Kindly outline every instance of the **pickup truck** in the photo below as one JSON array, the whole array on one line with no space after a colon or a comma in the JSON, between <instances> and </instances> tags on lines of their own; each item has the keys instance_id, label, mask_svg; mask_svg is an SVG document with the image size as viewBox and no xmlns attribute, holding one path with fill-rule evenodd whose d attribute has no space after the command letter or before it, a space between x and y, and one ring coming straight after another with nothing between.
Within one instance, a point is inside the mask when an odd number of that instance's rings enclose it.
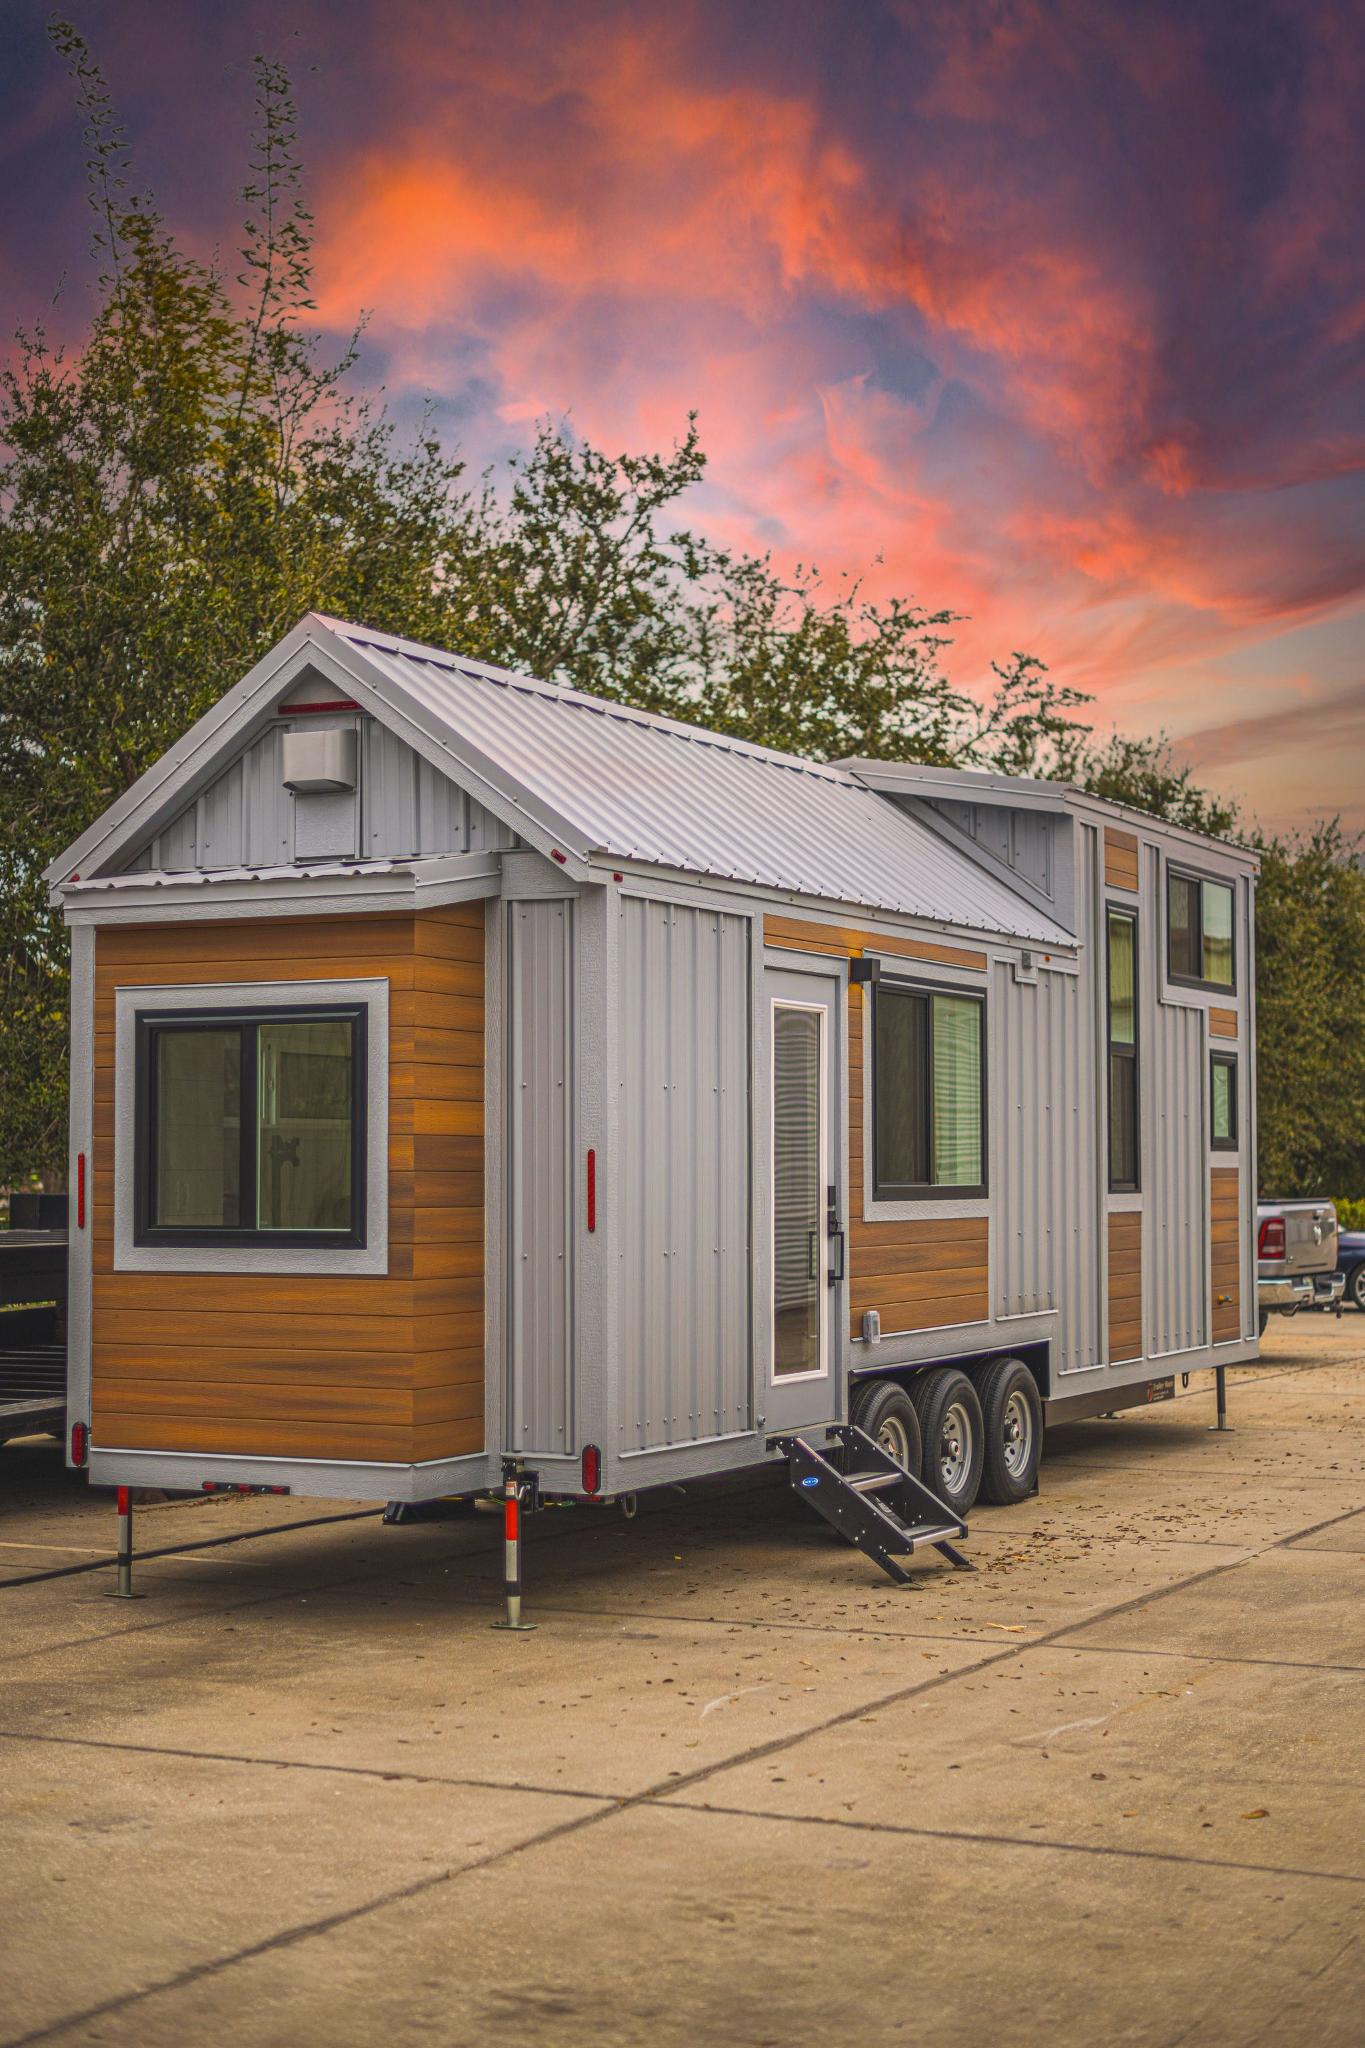
<instances>
[{"instance_id":1,"label":"pickup truck","mask_svg":"<svg viewBox=\"0 0 1365 2048\"><path fill-rule=\"evenodd\" d=\"M1338 1231L1338 1267L1344 1279L1345 1298L1361 1310L1365 1312L1365 1230Z\"/></svg>"},{"instance_id":2,"label":"pickup truck","mask_svg":"<svg viewBox=\"0 0 1365 2048\"><path fill-rule=\"evenodd\" d=\"M1331 1306L1340 1303L1344 1287L1343 1275L1338 1271L1338 1229L1336 1211L1328 1200L1270 1201L1259 1203L1257 1213L1258 1300L1260 1332L1264 1333L1270 1313L1292 1314L1304 1306Z\"/></svg>"}]
</instances>

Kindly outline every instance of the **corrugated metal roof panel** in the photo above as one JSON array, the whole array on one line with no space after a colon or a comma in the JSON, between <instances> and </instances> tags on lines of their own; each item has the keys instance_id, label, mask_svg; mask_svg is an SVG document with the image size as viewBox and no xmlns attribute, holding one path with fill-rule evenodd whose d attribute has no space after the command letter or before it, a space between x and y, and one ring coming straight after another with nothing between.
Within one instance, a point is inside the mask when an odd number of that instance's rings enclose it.
<instances>
[{"instance_id":1,"label":"corrugated metal roof panel","mask_svg":"<svg viewBox=\"0 0 1365 2048\"><path fill-rule=\"evenodd\" d=\"M573 822L587 847L603 854L1060 946L1072 944L1064 930L844 769L770 751L646 713L330 620L326 623L449 732L453 745L465 742L546 808Z\"/></svg>"}]
</instances>

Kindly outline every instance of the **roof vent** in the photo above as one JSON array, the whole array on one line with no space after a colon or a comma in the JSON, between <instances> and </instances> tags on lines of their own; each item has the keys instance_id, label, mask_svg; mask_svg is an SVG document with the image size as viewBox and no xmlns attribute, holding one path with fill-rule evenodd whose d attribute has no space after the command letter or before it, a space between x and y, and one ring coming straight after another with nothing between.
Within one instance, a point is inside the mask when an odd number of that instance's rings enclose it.
<instances>
[{"instance_id":1,"label":"roof vent","mask_svg":"<svg viewBox=\"0 0 1365 2048\"><path fill-rule=\"evenodd\" d=\"M331 794L354 791L357 778L357 734L354 727L337 729L310 729L286 732L283 736L283 783L296 794Z\"/></svg>"}]
</instances>

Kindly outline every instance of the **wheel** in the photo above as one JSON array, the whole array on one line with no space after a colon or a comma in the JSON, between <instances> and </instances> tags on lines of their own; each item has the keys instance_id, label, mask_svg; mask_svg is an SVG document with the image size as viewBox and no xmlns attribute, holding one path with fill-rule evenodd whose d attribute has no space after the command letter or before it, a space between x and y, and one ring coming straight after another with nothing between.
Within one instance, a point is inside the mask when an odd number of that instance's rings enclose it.
<instances>
[{"instance_id":1,"label":"wheel","mask_svg":"<svg viewBox=\"0 0 1365 2048\"><path fill-rule=\"evenodd\" d=\"M981 1406L975 1389L963 1371L940 1367L919 1376L911 1383L910 1396L919 1419L923 1447L922 1479L955 1515L965 1516L977 1497L983 1466L984 1432Z\"/></svg>"},{"instance_id":2,"label":"wheel","mask_svg":"<svg viewBox=\"0 0 1365 2048\"><path fill-rule=\"evenodd\" d=\"M1346 1277L1344 1295L1360 1310L1365 1313L1365 1262L1348 1271Z\"/></svg>"},{"instance_id":3,"label":"wheel","mask_svg":"<svg viewBox=\"0 0 1365 2048\"><path fill-rule=\"evenodd\" d=\"M919 1477L922 1463L922 1444L919 1418L911 1398L899 1384L889 1380L876 1380L863 1385L853 1401L852 1421L913 1476Z\"/></svg>"},{"instance_id":4,"label":"wheel","mask_svg":"<svg viewBox=\"0 0 1365 2048\"><path fill-rule=\"evenodd\" d=\"M1027 1498L1034 1489L1041 1453L1043 1426L1042 1406L1034 1376L1020 1360L1008 1357L994 1360L975 1377L983 1415L983 1465L980 1494L986 1502L1003 1505L1015 1504Z\"/></svg>"}]
</instances>

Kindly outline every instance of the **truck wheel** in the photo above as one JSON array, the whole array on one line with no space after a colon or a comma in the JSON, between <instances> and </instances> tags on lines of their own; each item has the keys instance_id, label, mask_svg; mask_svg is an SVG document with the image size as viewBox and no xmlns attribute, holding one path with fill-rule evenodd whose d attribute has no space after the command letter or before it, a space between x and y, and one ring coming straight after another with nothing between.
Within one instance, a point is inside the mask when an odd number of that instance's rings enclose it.
<instances>
[{"instance_id":1,"label":"truck wheel","mask_svg":"<svg viewBox=\"0 0 1365 2048\"><path fill-rule=\"evenodd\" d=\"M922 1444L919 1418L909 1396L901 1386L890 1380L875 1380L862 1386L855 1397L852 1410L852 1422L914 1476L919 1477L922 1463Z\"/></svg>"},{"instance_id":2,"label":"truck wheel","mask_svg":"<svg viewBox=\"0 0 1365 2048\"><path fill-rule=\"evenodd\" d=\"M984 1456L980 1494L985 1501L1001 1505L1015 1504L1027 1498L1034 1490L1041 1453L1043 1426L1042 1408L1035 1378L1021 1360L1007 1357L992 1361L975 1379L984 1420Z\"/></svg>"},{"instance_id":3,"label":"truck wheel","mask_svg":"<svg viewBox=\"0 0 1365 2048\"><path fill-rule=\"evenodd\" d=\"M918 1417L923 1445L922 1479L927 1487L956 1515L965 1516L977 1498L983 1466L984 1429L981 1405L974 1387L963 1371L941 1367L915 1377L909 1392Z\"/></svg>"},{"instance_id":4,"label":"truck wheel","mask_svg":"<svg viewBox=\"0 0 1365 2048\"><path fill-rule=\"evenodd\" d=\"M1346 1277L1345 1295L1360 1310L1365 1312L1365 1263L1355 1267Z\"/></svg>"}]
</instances>

